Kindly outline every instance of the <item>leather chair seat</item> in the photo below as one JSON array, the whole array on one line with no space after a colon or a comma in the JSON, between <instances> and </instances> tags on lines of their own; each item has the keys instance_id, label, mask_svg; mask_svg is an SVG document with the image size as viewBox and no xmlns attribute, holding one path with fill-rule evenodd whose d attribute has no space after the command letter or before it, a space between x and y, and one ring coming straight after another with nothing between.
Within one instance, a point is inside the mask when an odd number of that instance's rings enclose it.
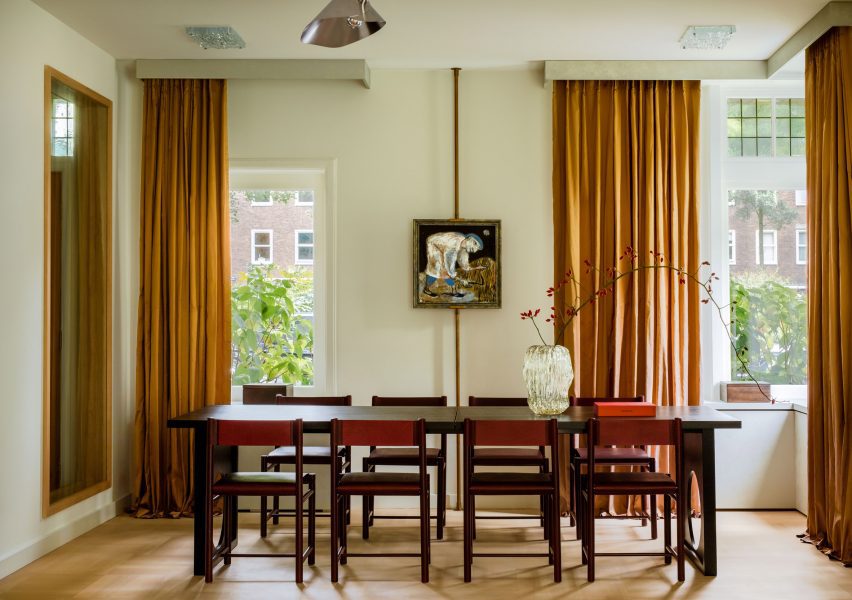
<instances>
[{"instance_id":1,"label":"leather chair seat","mask_svg":"<svg viewBox=\"0 0 852 600\"><path fill-rule=\"evenodd\" d=\"M553 487L553 480L550 473L509 473L475 472L470 475L470 490L472 494L520 495L533 494L550 491Z\"/></svg>"},{"instance_id":2,"label":"leather chair seat","mask_svg":"<svg viewBox=\"0 0 852 600\"><path fill-rule=\"evenodd\" d=\"M641 448L633 447L626 448L610 447L602 447L595 450L595 457L596 463L621 464L635 464L639 463L644 464L651 458L647 451ZM588 453L587 448L575 448L572 452L572 459L584 462L588 462Z\"/></svg>"},{"instance_id":3,"label":"leather chair seat","mask_svg":"<svg viewBox=\"0 0 852 600\"><path fill-rule=\"evenodd\" d=\"M595 474L595 489L597 494L611 494L615 495L628 493L633 494L660 494L672 492L677 492L677 484L667 473L653 472L602 472ZM583 475L583 490L587 489L588 475Z\"/></svg>"},{"instance_id":4,"label":"leather chair seat","mask_svg":"<svg viewBox=\"0 0 852 600\"><path fill-rule=\"evenodd\" d=\"M547 459L539 448L534 448L497 447L493 448L483 447L485 448L475 448L473 454L473 466L488 465L537 466Z\"/></svg>"},{"instance_id":5,"label":"leather chair seat","mask_svg":"<svg viewBox=\"0 0 852 600\"><path fill-rule=\"evenodd\" d=\"M279 495L295 495L296 483L295 473L289 472L235 472L223 475L220 479L212 485L213 494L223 494L248 496ZM313 474L305 473L302 481L315 476Z\"/></svg>"},{"instance_id":6,"label":"leather chair seat","mask_svg":"<svg viewBox=\"0 0 852 600\"><path fill-rule=\"evenodd\" d=\"M420 478L418 473L368 472L344 473L340 478L337 488L339 493L359 495L362 493L388 495L420 495Z\"/></svg>"},{"instance_id":7,"label":"leather chair seat","mask_svg":"<svg viewBox=\"0 0 852 600\"><path fill-rule=\"evenodd\" d=\"M416 448L407 448L381 447L372 451L366 461L367 464L380 465L417 465L419 462L419 450ZM426 448L426 456L427 464L431 466L437 463L440 453L439 448Z\"/></svg>"}]
</instances>

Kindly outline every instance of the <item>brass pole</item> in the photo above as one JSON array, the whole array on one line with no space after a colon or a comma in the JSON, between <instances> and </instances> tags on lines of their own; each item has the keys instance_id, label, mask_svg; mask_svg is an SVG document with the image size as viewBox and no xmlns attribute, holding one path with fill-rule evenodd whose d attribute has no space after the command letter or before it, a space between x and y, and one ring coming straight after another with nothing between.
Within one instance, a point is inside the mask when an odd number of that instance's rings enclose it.
<instances>
[{"instance_id":1,"label":"brass pole","mask_svg":"<svg viewBox=\"0 0 852 600\"><path fill-rule=\"evenodd\" d=\"M454 159L454 219L460 219L459 184L459 115L458 111L459 103L459 80L460 68L453 68L453 111ZM460 309L454 309L455 346L455 404L457 408L461 406L460 399L461 390L460 381ZM461 436L456 434L456 510L462 510L461 498L462 482L461 470L462 466L462 457Z\"/></svg>"}]
</instances>

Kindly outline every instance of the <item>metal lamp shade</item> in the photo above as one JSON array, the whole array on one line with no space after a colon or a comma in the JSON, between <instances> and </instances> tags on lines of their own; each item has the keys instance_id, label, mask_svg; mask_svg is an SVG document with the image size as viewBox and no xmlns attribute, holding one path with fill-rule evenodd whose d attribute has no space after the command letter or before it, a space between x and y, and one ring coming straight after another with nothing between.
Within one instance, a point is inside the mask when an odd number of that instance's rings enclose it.
<instances>
[{"instance_id":1,"label":"metal lamp shade","mask_svg":"<svg viewBox=\"0 0 852 600\"><path fill-rule=\"evenodd\" d=\"M333 0L305 27L300 40L304 43L333 48L340 47L356 42L376 32L385 25L385 21L373 8L369 2L364 2L362 11L362 2L358 0Z\"/></svg>"}]
</instances>

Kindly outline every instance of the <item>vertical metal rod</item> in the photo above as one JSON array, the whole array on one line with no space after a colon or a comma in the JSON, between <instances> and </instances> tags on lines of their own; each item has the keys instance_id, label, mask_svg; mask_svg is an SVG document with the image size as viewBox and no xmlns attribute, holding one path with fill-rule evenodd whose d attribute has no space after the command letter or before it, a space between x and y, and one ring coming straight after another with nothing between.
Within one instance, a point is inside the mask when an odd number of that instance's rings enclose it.
<instances>
[{"instance_id":1,"label":"vertical metal rod","mask_svg":"<svg viewBox=\"0 0 852 600\"><path fill-rule=\"evenodd\" d=\"M453 68L453 111L454 159L454 219L460 219L459 184L459 80L460 68ZM459 309L454 309L455 346L455 407L461 406L460 399L461 390L460 381L460 320ZM461 436L456 434L456 510L461 510L462 506L461 498L462 482L461 462L462 454Z\"/></svg>"}]
</instances>

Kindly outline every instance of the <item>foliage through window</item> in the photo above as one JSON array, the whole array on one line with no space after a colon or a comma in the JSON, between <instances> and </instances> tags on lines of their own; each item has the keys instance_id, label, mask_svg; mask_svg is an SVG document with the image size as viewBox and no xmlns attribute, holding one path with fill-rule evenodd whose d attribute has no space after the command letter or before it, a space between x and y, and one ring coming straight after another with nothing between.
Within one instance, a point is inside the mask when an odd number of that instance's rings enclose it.
<instances>
[{"instance_id":1,"label":"foliage through window","mask_svg":"<svg viewBox=\"0 0 852 600\"><path fill-rule=\"evenodd\" d=\"M804 384L807 380L807 337L806 268L800 261L803 238L806 256L806 232L801 224L805 220L806 207L796 204L796 190L754 189L728 190L728 213L731 307L731 326L737 353L742 356L757 379L774 384ZM736 380L748 379L733 353L731 379Z\"/></svg>"},{"instance_id":2,"label":"foliage through window","mask_svg":"<svg viewBox=\"0 0 852 600\"><path fill-rule=\"evenodd\" d=\"M313 205L314 191L293 188L255 189L231 189L232 342L233 346L232 385L241 385L250 383L281 382L308 385L314 385L314 334ZM302 232L310 234L309 245L305 239L304 249L287 242ZM302 197L312 199L310 204L297 201Z\"/></svg>"}]
</instances>

